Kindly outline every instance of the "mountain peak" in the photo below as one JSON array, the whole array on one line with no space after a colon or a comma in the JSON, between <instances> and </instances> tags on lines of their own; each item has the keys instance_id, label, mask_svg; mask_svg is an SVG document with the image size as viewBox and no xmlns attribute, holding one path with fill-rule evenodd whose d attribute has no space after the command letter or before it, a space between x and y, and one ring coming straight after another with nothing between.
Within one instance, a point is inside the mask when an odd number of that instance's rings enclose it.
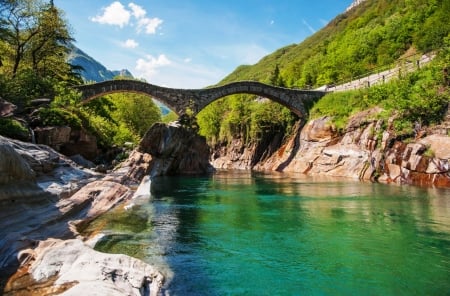
<instances>
[{"instance_id":1,"label":"mountain peak","mask_svg":"<svg viewBox=\"0 0 450 296\"><path fill-rule=\"evenodd\" d=\"M81 67L82 69L78 71L84 81L88 81L101 82L107 80L112 80L115 76L133 77L132 73L128 69L116 70L109 70L99 62L78 48L74 45L72 45L72 50L69 56L68 61L71 65Z\"/></svg>"}]
</instances>

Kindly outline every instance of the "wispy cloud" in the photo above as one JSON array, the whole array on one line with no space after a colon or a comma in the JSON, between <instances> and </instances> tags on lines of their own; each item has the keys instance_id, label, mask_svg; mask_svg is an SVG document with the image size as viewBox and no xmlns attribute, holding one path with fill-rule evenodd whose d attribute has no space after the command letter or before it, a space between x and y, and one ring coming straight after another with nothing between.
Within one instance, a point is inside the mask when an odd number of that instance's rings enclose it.
<instances>
[{"instance_id":1,"label":"wispy cloud","mask_svg":"<svg viewBox=\"0 0 450 296\"><path fill-rule=\"evenodd\" d=\"M302 19L303 24L309 29L312 34L316 33L316 30L304 19Z\"/></svg>"},{"instance_id":2,"label":"wispy cloud","mask_svg":"<svg viewBox=\"0 0 450 296\"><path fill-rule=\"evenodd\" d=\"M139 43L132 39L127 39L126 41L121 43L122 46L126 48L135 48L139 46Z\"/></svg>"},{"instance_id":3,"label":"wispy cloud","mask_svg":"<svg viewBox=\"0 0 450 296\"><path fill-rule=\"evenodd\" d=\"M272 20L270 21L270 25L273 25L275 22L276 21Z\"/></svg>"},{"instance_id":4,"label":"wispy cloud","mask_svg":"<svg viewBox=\"0 0 450 296\"><path fill-rule=\"evenodd\" d=\"M128 5L128 10L120 1L115 1L106 7L102 8L102 14L96 16L90 19L94 22L102 24L112 25L116 25L122 28L127 25L131 24L131 17L133 17L136 22L135 24L138 32L139 33L143 31L147 34L155 34L157 30L164 21L157 17L150 18L146 17L147 13L143 7L131 2Z\"/></svg>"},{"instance_id":5,"label":"wispy cloud","mask_svg":"<svg viewBox=\"0 0 450 296\"><path fill-rule=\"evenodd\" d=\"M101 24L116 25L122 27L128 24L131 16L131 14L120 2L116 1L110 5L106 7L102 8L103 13L90 19L94 22L97 22Z\"/></svg>"},{"instance_id":6,"label":"wispy cloud","mask_svg":"<svg viewBox=\"0 0 450 296\"><path fill-rule=\"evenodd\" d=\"M323 26L325 26L330 22L327 20L323 19L319 19L319 20Z\"/></svg>"}]
</instances>

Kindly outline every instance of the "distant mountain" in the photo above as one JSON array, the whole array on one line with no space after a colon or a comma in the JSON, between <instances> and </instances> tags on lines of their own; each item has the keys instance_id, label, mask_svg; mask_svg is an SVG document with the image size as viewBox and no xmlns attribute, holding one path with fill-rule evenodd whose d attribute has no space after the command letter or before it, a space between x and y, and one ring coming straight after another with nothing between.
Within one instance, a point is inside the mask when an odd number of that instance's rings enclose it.
<instances>
[{"instance_id":1,"label":"distant mountain","mask_svg":"<svg viewBox=\"0 0 450 296\"><path fill-rule=\"evenodd\" d=\"M72 51L69 55L68 62L74 66L78 66L84 69L79 72L81 76L85 82L99 82L107 80L111 80L118 76L133 78L132 73L126 69L113 71L109 70L104 66L93 58L75 46L73 44ZM163 116L168 114L171 110L155 99L154 102L160 109Z\"/></svg>"},{"instance_id":2,"label":"distant mountain","mask_svg":"<svg viewBox=\"0 0 450 296\"><path fill-rule=\"evenodd\" d=\"M79 72L84 81L89 82L99 82L112 79L117 76L123 76L133 78L131 72L126 69L113 71L109 70L104 66L93 58L75 46L72 46L72 51L69 55L68 61L70 64L83 68Z\"/></svg>"}]
</instances>

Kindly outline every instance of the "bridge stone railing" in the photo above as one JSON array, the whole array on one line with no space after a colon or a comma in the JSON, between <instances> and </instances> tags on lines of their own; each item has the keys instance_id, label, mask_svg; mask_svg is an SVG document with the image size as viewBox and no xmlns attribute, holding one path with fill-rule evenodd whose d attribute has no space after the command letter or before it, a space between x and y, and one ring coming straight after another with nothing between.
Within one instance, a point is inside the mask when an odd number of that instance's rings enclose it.
<instances>
[{"instance_id":1,"label":"bridge stone railing","mask_svg":"<svg viewBox=\"0 0 450 296\"><path fill-rule=\"evenodd\" d=\"M79 86L77 88L82 94L83 101L89 101L97 97L112 93L121 92L133 92L146 94L158 100L178 114L183 114L189 107L196 114L212 102L216 100L229 95L242 93L251 94L267 98L284 105L300 117L306 116L308 112L307 107L326 93L322 91L292 89L272 86L253 81L246 81L236 82L221 86L202 89L179 89L163 87L136 80L111 80L98 83Z\"/></svg>"}]
</instances>

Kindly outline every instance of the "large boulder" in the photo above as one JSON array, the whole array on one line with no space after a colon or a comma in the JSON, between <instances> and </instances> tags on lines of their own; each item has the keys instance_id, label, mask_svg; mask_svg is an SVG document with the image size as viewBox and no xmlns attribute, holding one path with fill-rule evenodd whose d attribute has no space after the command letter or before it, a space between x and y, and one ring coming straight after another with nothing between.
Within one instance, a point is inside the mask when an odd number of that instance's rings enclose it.
<instances>
[{"instance_id":1,"label":"large boulder","mask_svg":"<svg viewBox=\"0 0 450 296\"><path fill-rule=\"evenodd\" d=\"M7 185L13 182L35 182L35 175L33 171L30 166L4 137L0 136L0 185Z\"/></svg>"},{"instance_id":2,"label":"large boulder","mask_svg":"<svg viewBox=\"0 0 450 296\"><path fill-rule=\"evenodd\" d=\"M14 112L17 108L17 106L1 98L0 99L0 117L7 117L12 116Z\"/></svg>"},{"instance_id":3,"label":"large boulder","mask_svg":"<svg viewBox=\"0 0 450 296\"><path fill-rule=\"evenodd\" d=\"M138 148L139 152L148 154L152 156L151 172L150 173L151 176L183 174L202 174L212 172L213 168L209 162L209 157L210 151L205 139L192 131L180 126L168 125L161 123L156 123L150 128L144 136Z\"/></svg>"},{"instance_id":4,"label":"large boulder","mask_svg":"<svg viewBox=\"0 0 450 296\"><path fill-rule=\"evenodd\" d=\"M163 276L151 266L141 261L125 255L100 253L94 250L78 239L64 240L49 239L40 243L36 248L22 251L19 257L26 258L29 267L24 269L22 273L16 273L4 290L5 295L18 295L26 291L30 295L110 295L152 295L156 296L163 283Z\"/></svg>"}]
</instances>

